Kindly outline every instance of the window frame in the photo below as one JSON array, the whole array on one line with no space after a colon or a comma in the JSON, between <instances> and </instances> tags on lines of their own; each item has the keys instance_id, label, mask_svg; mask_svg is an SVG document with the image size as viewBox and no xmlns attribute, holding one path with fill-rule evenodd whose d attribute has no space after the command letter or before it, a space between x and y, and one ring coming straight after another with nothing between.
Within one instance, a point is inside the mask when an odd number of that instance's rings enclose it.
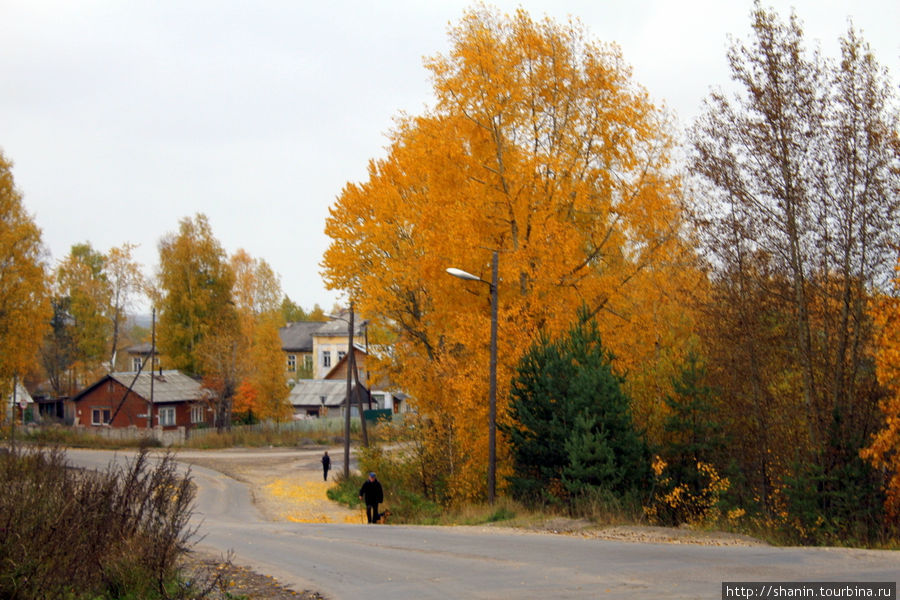
<instances>
[{"instance_id":1,"label":"window frame","mask_svg":"<svg viewBox=\"0 0 900 600\"><path fill-rule=\"evenodd\" d=\"M111 417L111 409L101 407L95 408L91 407L91 422L92 426L100 426L109 425Z\"/></svg>"},{"instance_id":2,"label":"window frame","mask_svg":"<svg viewBox=\"0 0 900 600\"><path fill-rule=\"evenodd\" d=\"M159 407L157 417L159 425L163 427L177 425L177 412L175 406L166 406L162 407ZM171 416L171 422L169 422L169 416ZM164 419L164 414L167 417Z\"/></svg>"}]
</instances>

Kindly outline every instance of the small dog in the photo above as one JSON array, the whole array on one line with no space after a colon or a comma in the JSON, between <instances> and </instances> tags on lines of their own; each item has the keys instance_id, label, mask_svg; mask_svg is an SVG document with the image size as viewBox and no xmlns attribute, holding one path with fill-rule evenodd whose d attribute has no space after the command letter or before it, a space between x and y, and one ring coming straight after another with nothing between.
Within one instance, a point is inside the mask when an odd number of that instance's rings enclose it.
<instances>
[{"instance_id":1,"label":"small dog","mask_svg":"<svg viewBox=\"0 0 900 600\"><path fill-rule=\"evenodd\" d=\"M381 524L386 524L388 520L392 513L388 508L385 511L378 514L376 521L376 523Z\"/></svg>"}]
</instances>

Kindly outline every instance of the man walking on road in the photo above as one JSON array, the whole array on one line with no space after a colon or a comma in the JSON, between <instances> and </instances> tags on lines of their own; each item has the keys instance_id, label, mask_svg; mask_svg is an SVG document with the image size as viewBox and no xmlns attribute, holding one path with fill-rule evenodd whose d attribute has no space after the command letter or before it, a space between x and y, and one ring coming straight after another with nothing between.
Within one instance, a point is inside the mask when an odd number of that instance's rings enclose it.
<instances>
[{"instance_id":1,"label":"man walking on road","mask_svg":"<svg viewBox=\"0 0 900 600\"><path fill-rule=\"evenodd\" d=\"M383 489L374 472L370 472L367 480L362 486L359 492L359 500L365 500L368 523L373 524L379 520L378 504L383 502Z\"/></svg>"},{"instance_id":2,"label":"man walking on road","mask_svg":"<svg viewBox=\"0 0 900 600\"><path fill-rule=\"evenodd\" d=\"M331 464L331 460L326 450L321 460L323 468L323 473L324 481L327 481L328 474Z\"/></svg>"}]
</instances>

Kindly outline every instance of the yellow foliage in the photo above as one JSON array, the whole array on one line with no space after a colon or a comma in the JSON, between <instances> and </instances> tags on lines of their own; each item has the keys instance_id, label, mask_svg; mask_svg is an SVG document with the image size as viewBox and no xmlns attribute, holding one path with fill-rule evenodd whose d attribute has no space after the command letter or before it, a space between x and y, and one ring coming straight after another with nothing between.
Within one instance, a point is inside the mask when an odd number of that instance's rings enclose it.
<instances>
[{"instance_id":1,"label":"yellow foliage","mask_svg":"<svg viewBox=\"0 0 900 600\"><path fill-rule=\"evenodd\" d=\"M884 418L883 428L874 435L869 446L861 450L861 456L877 467L887 469L890 474L886 489L887 497L885 503L886 510L890 518L896 521L900 516L900 259L898 259L893 282L895 295L882 297L873 302L872 313L877 332L875 361L878 380L890 392L880 403L880 408Z\"/></svg>"},{"instance_id":2,"label":"yellow foliage","mask_svg":"<svg viewBox=\"0 0 900 600\"><path fill-rule=\"evenodd\" d=\"M498 420L505 420L509 382L518 359L542 331L553 334L566 330L582 303L597 316L606 344L616 352L619 371L635 373L657 360L683 343L693 323L675 291L697 287L699 279L684 241L676 180L668 174L669 138L663 116L648 100L645 92L631 82L618 48L586 42L581 26L532 21L523 10L504 18L483 8L468 12L451 32L451 52L428 60L438 104L423 116L400 119L386 158L371 162L367 181L347 184L327 219L326 232L333 240L322 262L327 286L345 291L363 313L397 334L392 354L380 367L445 434L436 440L447 459L449 488L456 499L481 499L485 492L490 314L489 285L451 278L445 270L454 266L489 281L492 250L499 251L499 307ZM505 441L498 439L499 484L509 470ZM645 380L638 387L649 406L653 383Z\"/></svg>"},{"instance_id":3,"label":"yellow foliage","mask_svg":"<svg viewBox=\"0 0 900 600\"><path fill-rule=\"evenodd\" d=\"M46 269L44 261L45 251L41 237L41 232L25 209L21 195L15 187L10 164L0 152L0 254L2 261L0 272L0 351L0 398L10 392L13 378L27 373L34 364L38 349L51 317Z\"/></svg>"},{"instance_id":4,"label":"yellow foliage","mask_svg":"<svg viewBox=\"0 0 900 600\"><path fill-rule=\"evenodd\" d=\"M651 520L660 520L662 507L686 518L685 523L691 526L714 526L721 520L722 515L718 505L722 496L730 489L730 480L726 477L721 477L712 465L702 462L697 463L697 469L707 482L706 487L696 493L692 492L687 484L674 482L664 473L667 465L658 455L654 460L652 467L656 478L656 484L663 492L656 497L651 505L644 509ZM746 512L742 509L728 511L726 517L732 524L739 520Z\"/></svg>"},{"instance_id":5,"label":"yellow foliage","mask_svg":"<svg viewBox=\"0 0 900 600\"><path fill-rule=\"evenodd\" d=\"M284 323L281 308L282 294L280 280L265 260L252 258L245 250L240 249L230 258L230 266L235 275L233 293L234 302L238 317L241 341L240 346L247 349L247 360L243 361L241 390L235 400L234 411L239 412L250 410L260 419L281 421L290 417L291 409L287 401L289 393L284 376L284 361L278 329Z\"/></svg>"},{"instance_id":6,"label":"yellow foliage","mask_svg":"<svg viewBox=\"0 0 900 600\"><path fill-rule=\"evenodd\" d=\"M330 505L331 501L327 497L327 491L331 485L327 482L311 482L295 483L280 478L265 486L265 492L283 502L285 508L282 512L282 517L289 521L304 523L325 523L334 522L333 518L328 515L334 512ZM345 516L341 522L350 523L364 523L366 519L364 513L352 513Z\"/></svg>"}]
</instances>

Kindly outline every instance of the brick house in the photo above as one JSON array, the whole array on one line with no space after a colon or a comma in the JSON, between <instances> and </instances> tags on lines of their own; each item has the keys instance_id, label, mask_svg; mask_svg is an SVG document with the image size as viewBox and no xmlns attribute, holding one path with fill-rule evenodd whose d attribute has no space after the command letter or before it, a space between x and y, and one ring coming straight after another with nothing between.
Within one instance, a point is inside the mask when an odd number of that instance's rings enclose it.
<instances>
[{"instance_id":1,"label":"brick house","mask_svg":"<svg viewBox=\"0 0 900 600\"><path fill-rule=\"evenodd\" d=\"M147 371L110 373L83 390L73 398L74 410L74 424L82 426L119 428L132 426L147 428L147 415L150 405L152 381L152 424L166 429L187 428L211 425L213 415L208 402L209 393L200 382L176 370L155 371L152 375Z\"/></svg>"}]
</instances>

